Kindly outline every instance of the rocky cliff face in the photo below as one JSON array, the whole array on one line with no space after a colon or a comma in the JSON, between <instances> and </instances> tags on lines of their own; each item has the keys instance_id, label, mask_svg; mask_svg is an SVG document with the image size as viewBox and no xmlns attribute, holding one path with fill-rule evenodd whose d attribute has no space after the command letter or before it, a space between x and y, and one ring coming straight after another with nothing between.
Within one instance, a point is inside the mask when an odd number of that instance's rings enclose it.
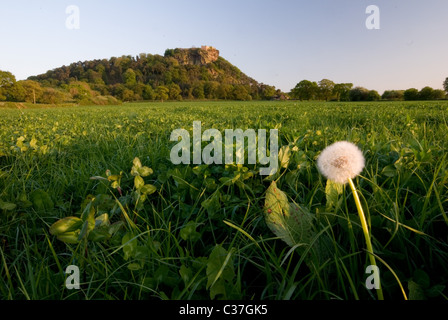
<instances>
[{"instance_id":1,"label":"rocky cliff face","mask_svg":"<svg viewBox=\"0 0 448 320\"><path fill-rule=\"evenodd\" d=\"M182 65L205 65L217 61L219 57L219 52L216 48L205 46L200 47L202 48L181 49L167 50L165 53L165 57L169 56L173 57Z\"/></svg>"}]
</instances>

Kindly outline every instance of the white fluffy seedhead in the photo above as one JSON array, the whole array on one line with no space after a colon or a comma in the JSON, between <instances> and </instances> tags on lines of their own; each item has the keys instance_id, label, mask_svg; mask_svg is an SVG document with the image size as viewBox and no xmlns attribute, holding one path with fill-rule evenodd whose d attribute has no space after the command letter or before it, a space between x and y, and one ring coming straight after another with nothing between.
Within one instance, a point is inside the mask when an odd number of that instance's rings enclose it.
<instances>
[{"instance_id":1,"label":"white fluffy seedhead","mask_svg":"<svg viewBox=\"0 0 448 320\"><path fill-rule=\"evenodd\" d=\"M365 159L360 149L352 143L347 141L339 141L325 148L317 159L317 165L319 170L326 178L335 182L343 184L347 183L349 178L352 179L361 173L365 165Z\"/></svg>"}]
</instances>

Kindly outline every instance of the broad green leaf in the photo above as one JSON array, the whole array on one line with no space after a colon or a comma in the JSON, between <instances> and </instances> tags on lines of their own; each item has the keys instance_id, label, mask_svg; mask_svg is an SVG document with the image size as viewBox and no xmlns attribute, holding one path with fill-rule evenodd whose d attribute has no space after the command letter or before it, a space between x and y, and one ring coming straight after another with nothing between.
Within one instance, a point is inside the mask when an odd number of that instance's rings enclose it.
<instances>
[{"instance_id":1,"label":"broad green leaf","mask_svg":"<svg viewBox=\"0 0 448 320\"><path fill-rule=\"evenodd\" d=\"M150 184L145 184L145 185L141 187L139 191L143 194L145 195L149 195L155 192L157 189L154 185Z\"/></svg>"},{"instance_id":2,"label":"broad green leaf","mask_svg":"<svg viewBox=\"0 0 448 320\"><path fill-rule=\"evenodd\" d=\"M135 259L139 259L143 260L147 258L150 254L149 249L147 246L137 246L135 251L134 256Z\"/></svg>"},{"instance_id":3,"label":"broad green leaf","mask_svg":"<svg viewBox=\"0 0 448 320\"><path fill-rule=\"evenodd\" d=\"M31 148L36 149L38 149L37 142L37 140L33 137L30 142L29 144Z\"/></svg>"},{"instance_id":4,"label":"broad green leaf","mask_svg":"<svg viewBox=\"0 0 448 320\"><path fill-rule=\"evenodd\" d=\"M342 199L340 199L340 195L342 195L343 191L343 185L338 183L333 182L332 180L328 179L326 185L325 194L326 192L326 209L329 213L330 212L337 209L340 205L342 201Z\"/></svg>"},{"instance_id":5,"label":"broad green leaf","mask_svg":"<svg viewBox=\"0 0 448 320\"><path fill-rule=\"evenodd\" d=\"M290 203L285 193L278 188L275 181L273 181L268 189L266 193L264 212L265 212L265 220L268 226L273 233L285 242L291 247L297 244L309 244L310 241L313 234L313 216L309 213L307 209L294 203Z\"/></svg>"},{"instance_id":6,"label":"broad green leaf","mask_svg":"<svg viewBox=\"0 0 448 320\"><path fill-rule=\"evenodd\" d=\"M425 289L429 288L430 284L430 278L428 274L424 271L420 269L416 269L414 272L413 277L413 281L414 281L418 284L424 289Z\"/></svg>"},{"instance_id":7,"label":"broad green leaf","mask_svg":"<svg viewBox=\"0 0 448 320\"><path fill-rule=\"evenodd\" d=\"M57 237L57 239L66 243L75 244L79 242L79 231L74 231L72 232L68 232L60 234Z\"/></svg>"},{"instance_id":8,"label":"broad green leaf","mask_svg":"<svg viewBox=\"0 0 448 320\"><path fill-rule=\"evenodd\" d=\"M138 176L135 176L134 180L134 184L136 189L139 189L145 185L145 183L142 177L141 177L137 175Z\"/></svg>"},{"instance_id":9,"label":"broad green leaf","mask_svg":"<svg viewBox=\"0 0 448 320\"><path fill-rule=\"evenodd\" d=\"M228 186L232 184L233 184L233 179L229 177L221 177L220 179L219 177L219 181L225 186Z\"/></svg>"},{"instance_id":10,"label":"broad green leaf","mask_svg":"<svg viewBox=\"0 0 448 320\"><path fill-rule=\"evenodd\" d=\"M215 212L216 212L221 208L220 199L220 193L219 191L215 191L212 195L201 203L201 206L206 209L209 215L212 216L213 216Z\"/></svg>"},{"instance_id":11,"label":"broad green leaf","mask_svg":"<svg viewBox=\"0 0 448 320\"><path fill-rule=\"evenodd\" d=\"M115 189L119 188L120 186L118 182L119 181L114 181L111 185L112 188Z\"/></svg>"},{"instance_id":12,"label":"broad green leaf","mask_svg":"<svg viewBox=\"0 0 448 320\"><path fill-rule=\"evenodd\" d=\"M26 201L28 200L27 196L25 192L23 192L18 196L18 200L21 201Z\"/></svg>"},{"instance_id":13,"label":"broad green leaf","mask_svg":"<svg viewBox=\"0 0 448 320\"><path fill-rule=\"evenodd\" d=\"M32 202L29 201L25 192L23 192L19 195L18 199L18 203L17 203L20 207L25 208L31 207L33 205Z\"/></svg>"},{"instance_id":14,"label":"broad green leaf","mask_svg":"<svg viewBox=\"0 0 448 320\"><path fill-rule=\"evenodd\" d=\"M409 298L409 300L425 300L426 296L425 298L424 289L420 285L415 282L411 280L411 281L408 282Z\"/></svg>"},{"instance_id":15,"label":"broad green leaf","mask_svg":"<svg viewBox=\"0 0 448 320\"><path fill-rule=\"evenodd\" d=\"M138 169L138 171L139 175L143 177L146 177L152 174L153 174L153 170L151 168L144 166Z\"/></svg>"},{"instance_id":16,"label":"broad green leaf","mask_svg":"<svg viewBox=\"0 0 448 320\"><path fill-rule=\"evenodd\" d=\"M232 253L227 252L221 245L216 245L210 255L208 259L206 271L207 279L207 283L206 288L210 290L210 296L213 300L217 294L223 294L225 298L227 292L226 287L226 283L232 283L233 279L235 275L233 264Z\"/></svg>"},{"instance_id":17,"label":"broad green leaf","mask_svg":"<svg viewBox=\"0 0 448 320\"><path fill-rule=\"evenodd\" d=\"M124 255L124 259L127 260L131 257L133 257L135 253L137 246L137 239L131 239L135 237L134 236L130 231L123 236L122 241Z\"/></svg>"},{"instance_id":18,"label":"broad green leaf","mask_svg":"<svg viewBox=\"0 0 448 320\"><path fill-rule=\"evenodd\" d=\"M214 178L206 178L204 181L205 187L206 185L207 190L213 191L217 189L217 187L218 187Z\"/></svg>"},{"instance_id":19,"label":"broad green leaf","mask_svg":"<svg viewBox=\"0 0 448 320\"><path fill-rule=\"evenodd\" d=\"M1 210L10 211L14 210L17 207L16 204L4 202L0 200L0 208Z\"/></svg>"},{"instance_id":20,"label":"broad green leaf","mask_svg":"<svg viewBox=\"0 0 448 320\"><path fill-rule=\"evenodd\" d=\"M48 153L49 147L46 145L42 145L39 149L39 151L40 153L45 155L46 154Z\"/></svg>"},{"instance_id":21,"label":"broad green leaf","mask_svg":"<svg viewBox=\"0 0 448 320\"><path fill-rule=\"evenodd\" d=\"M95 218L95 228L99 227L108 226L110 225L109 216L107 213L105 213Z\"/></svg>"},{"instance_id":22,"label":"broad green leaf","mask_svg":"<svg viewBox=\"0 0 448 320\"><path fill-rule=\"evenodd\" d=\"M137 271L141 269L142 267L140 263L137 263L136 262L128 264L127 268L132 271Z\"/></svg>"},{"instance_id":23,"label":"broad green leaf","mask_svg":"<svg viewBox=\"0 0 448 320\"><path fill-rule=\"evenodd\" d=\"M135 157L133 161L133 166L137 168L137 169L142 167L142 165L140 159L137 157Z\"/></svg>"},{"instance_id":24,"label":"broad green leaf","mask_svg":"<svg viewBox=\"0 0 448 320\"><path fill-rule=\"evenodd\" d=\"M159 251L161 247L161 243L159 241L155 241L151 238L149 237L146 244L149 249L155 252L157 252Z\"/></svg>"},{"instance_id":25,"label":"broad green leaf","mask_svg":"<svg viewBox=\"0 0 448 320\"><path fill-rule=\"evenodd\" d=\"M389 165L385 167L384 167L382 171L381 172L382 175L389 177L393 177L397 175L397 170L395 166L393 165Z\"/></svg>"},{"instance_id":26,"label":"broad green leaf","mask_svg":"<svg viewBox=\"0 0 448 320\"><path fill-rule=\"evenodd\" d=\"M134 176L138 176L140 174L139 171L139 170L142 166L142 165L139 158L135 157L133 161L133 166L131 170L131 175Z\"/></svg>"},{"instance_id":27,"label":"broad green leaf","mask_svg":"<svg viewBox=\"0 0 448 320\"><path fill-rule=\"evenodd\" d=\"M180 275L185 285L186 283L186 286L192 277L193 273L191 269L187 267L183 264L180 269L179 272Z\"/></svg>"},{"instance_id":28,"label":"broad green leaf","mask_svg":"<svg viewBox=\"0 0 448 320\"><path fill-rule=\"evenodd\" d=\"M199 239L200 237L200 233L196 231L197 225L197 223L193 221L189 221L180 231L180 237L184 240L188 240L195 241Z\"/></svg>"},{"instance_id":29,"label":"broad green leaf","mask_svg":"<svg viewBox=\"0 0 448 320\"><path fill-rule=\"evenodd\" d=\"M108 176L107 180L110 181L117 181L122 178L121 177L120 175L111 175L109 176Z\"/></svg>"},{"instance_id":30,"label":"broad green leaf","mask_svg":"<svg viewBox=\"0 0 448 320\"><path fill-rule=\"evenodd\" d=\"M51 225L49 230L51 234L56 235L60 235L64 233L71 232L80 229L83 223L83 222L80 218L69 216L71 217L66 217L58 221Z\"/></svg>"},{"instance_id":31,"label":"broad green leaf","mask_svg":"<svg viewBox=\"0 0 448 320\"><path fill-rule=\"evenodd\" d=\"M289 164L291 155L291 151L289 146L282 146L279 151L278 158L278 159L280 163L280 167L285 168L287 168Z\"/></svg>"},{"instance_id":32,"label":"broad green leaf","mask_svg":"<svg viewBox=\"0 0 448 320\"><path fill-rule=\"evenodd\" d=\"M110 235L114 235L115 233L119 231L119 229L123 227L126 224L122 221L119 221L112 224L108 227L108 231Z\"/></svg>"},{"instance_id":33,"label":"broad green leaf","mask_svg":"<svg viewBox=\"0 0 448 320\"><path fill-rule=\"evenodd\" d=\"M49 195L45 191L38 189L30 193L30 200L33 204L35 210L40 211L49 210L53 209L54 205L54 204Z\"/></svg>"},{"instance_id":34,"label":"broad green leaf","mask_svg":"<svg viewBox=\"0 0 448 320\"><path fill-rule=\"evenodd\" d=\"M105 227L100 227L92 230L88 233L88 240L98 242L104 241L110 238L111 238L111 234L109 232L109 228Z\"/></svg>"},{"instance_id":35,"label":"broad green leaf","mask_svg":"<svg viewBox=\"0 0 448 320\"><path fill-rule=\"evenodd\" d=\"M284 240L288 245L293 246L295 241L290 233L286 224L286 221L289 217L290 205L287 197L285 193L278 189L275 181L273 181L267 191L266 194L264 212L265 210L265 219L268 226L274 234Z\"/></svg>"}]
</instances>

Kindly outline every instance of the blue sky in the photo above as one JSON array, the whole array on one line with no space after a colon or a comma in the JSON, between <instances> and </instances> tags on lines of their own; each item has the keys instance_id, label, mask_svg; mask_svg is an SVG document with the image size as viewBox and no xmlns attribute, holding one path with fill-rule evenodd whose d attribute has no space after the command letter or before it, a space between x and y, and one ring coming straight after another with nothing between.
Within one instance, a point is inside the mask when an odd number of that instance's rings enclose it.
<instances>
[{"instance_id":1,"label":"blue sky","mask_svg":"<svg viewBox=\"0 0 448 320\"><path fill-rule=\"evenodd\" d=\"M220 50L220 55L258 81L288 91L303 79L318 81L325 78L338 82L349 82L382 92L387 89L421 88L427 85L440 89L444 80L448 75L448 0L278 0L228 0L224 1L182 0L162 1L48 0L8 1L0 0L0 70L10 71L20 80L72 62L143 53L162 54L169 48L211 45ZM365 12L368 5L376 5L380 10L380 30L368 30L364 24L368 16ZM66 29L66 9L70 4L79 7L80 28L75 30Z\"/></svg>"}]
</instances>

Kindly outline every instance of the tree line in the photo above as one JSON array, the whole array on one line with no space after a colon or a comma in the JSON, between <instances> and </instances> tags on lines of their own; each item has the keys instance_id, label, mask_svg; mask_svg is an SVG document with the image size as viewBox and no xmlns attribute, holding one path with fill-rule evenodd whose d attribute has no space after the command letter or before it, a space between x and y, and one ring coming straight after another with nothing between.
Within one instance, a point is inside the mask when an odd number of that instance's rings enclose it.
<instances>
[{"instance_id":1,"label":"tree line","mask_svg":"<svg viewBox=\"0 0 448 320\"><path fill-rule=\"evenodd\" d=\"M443 84L445 91L440 89L434 89L428 86L421 89L412 88L405 90L385 90L381 96L376 90L370 90L363 87L353 87L353 83L335 83L331 80L327 79L323 79L318 82L307 80L302 80L291 90L289 94L291 98L301 100L350 101L367 101L390 100L405 100L409 101L416 100L433 100L446 99L448 92L448 77Z\"/></svg>"}]
</instances>

